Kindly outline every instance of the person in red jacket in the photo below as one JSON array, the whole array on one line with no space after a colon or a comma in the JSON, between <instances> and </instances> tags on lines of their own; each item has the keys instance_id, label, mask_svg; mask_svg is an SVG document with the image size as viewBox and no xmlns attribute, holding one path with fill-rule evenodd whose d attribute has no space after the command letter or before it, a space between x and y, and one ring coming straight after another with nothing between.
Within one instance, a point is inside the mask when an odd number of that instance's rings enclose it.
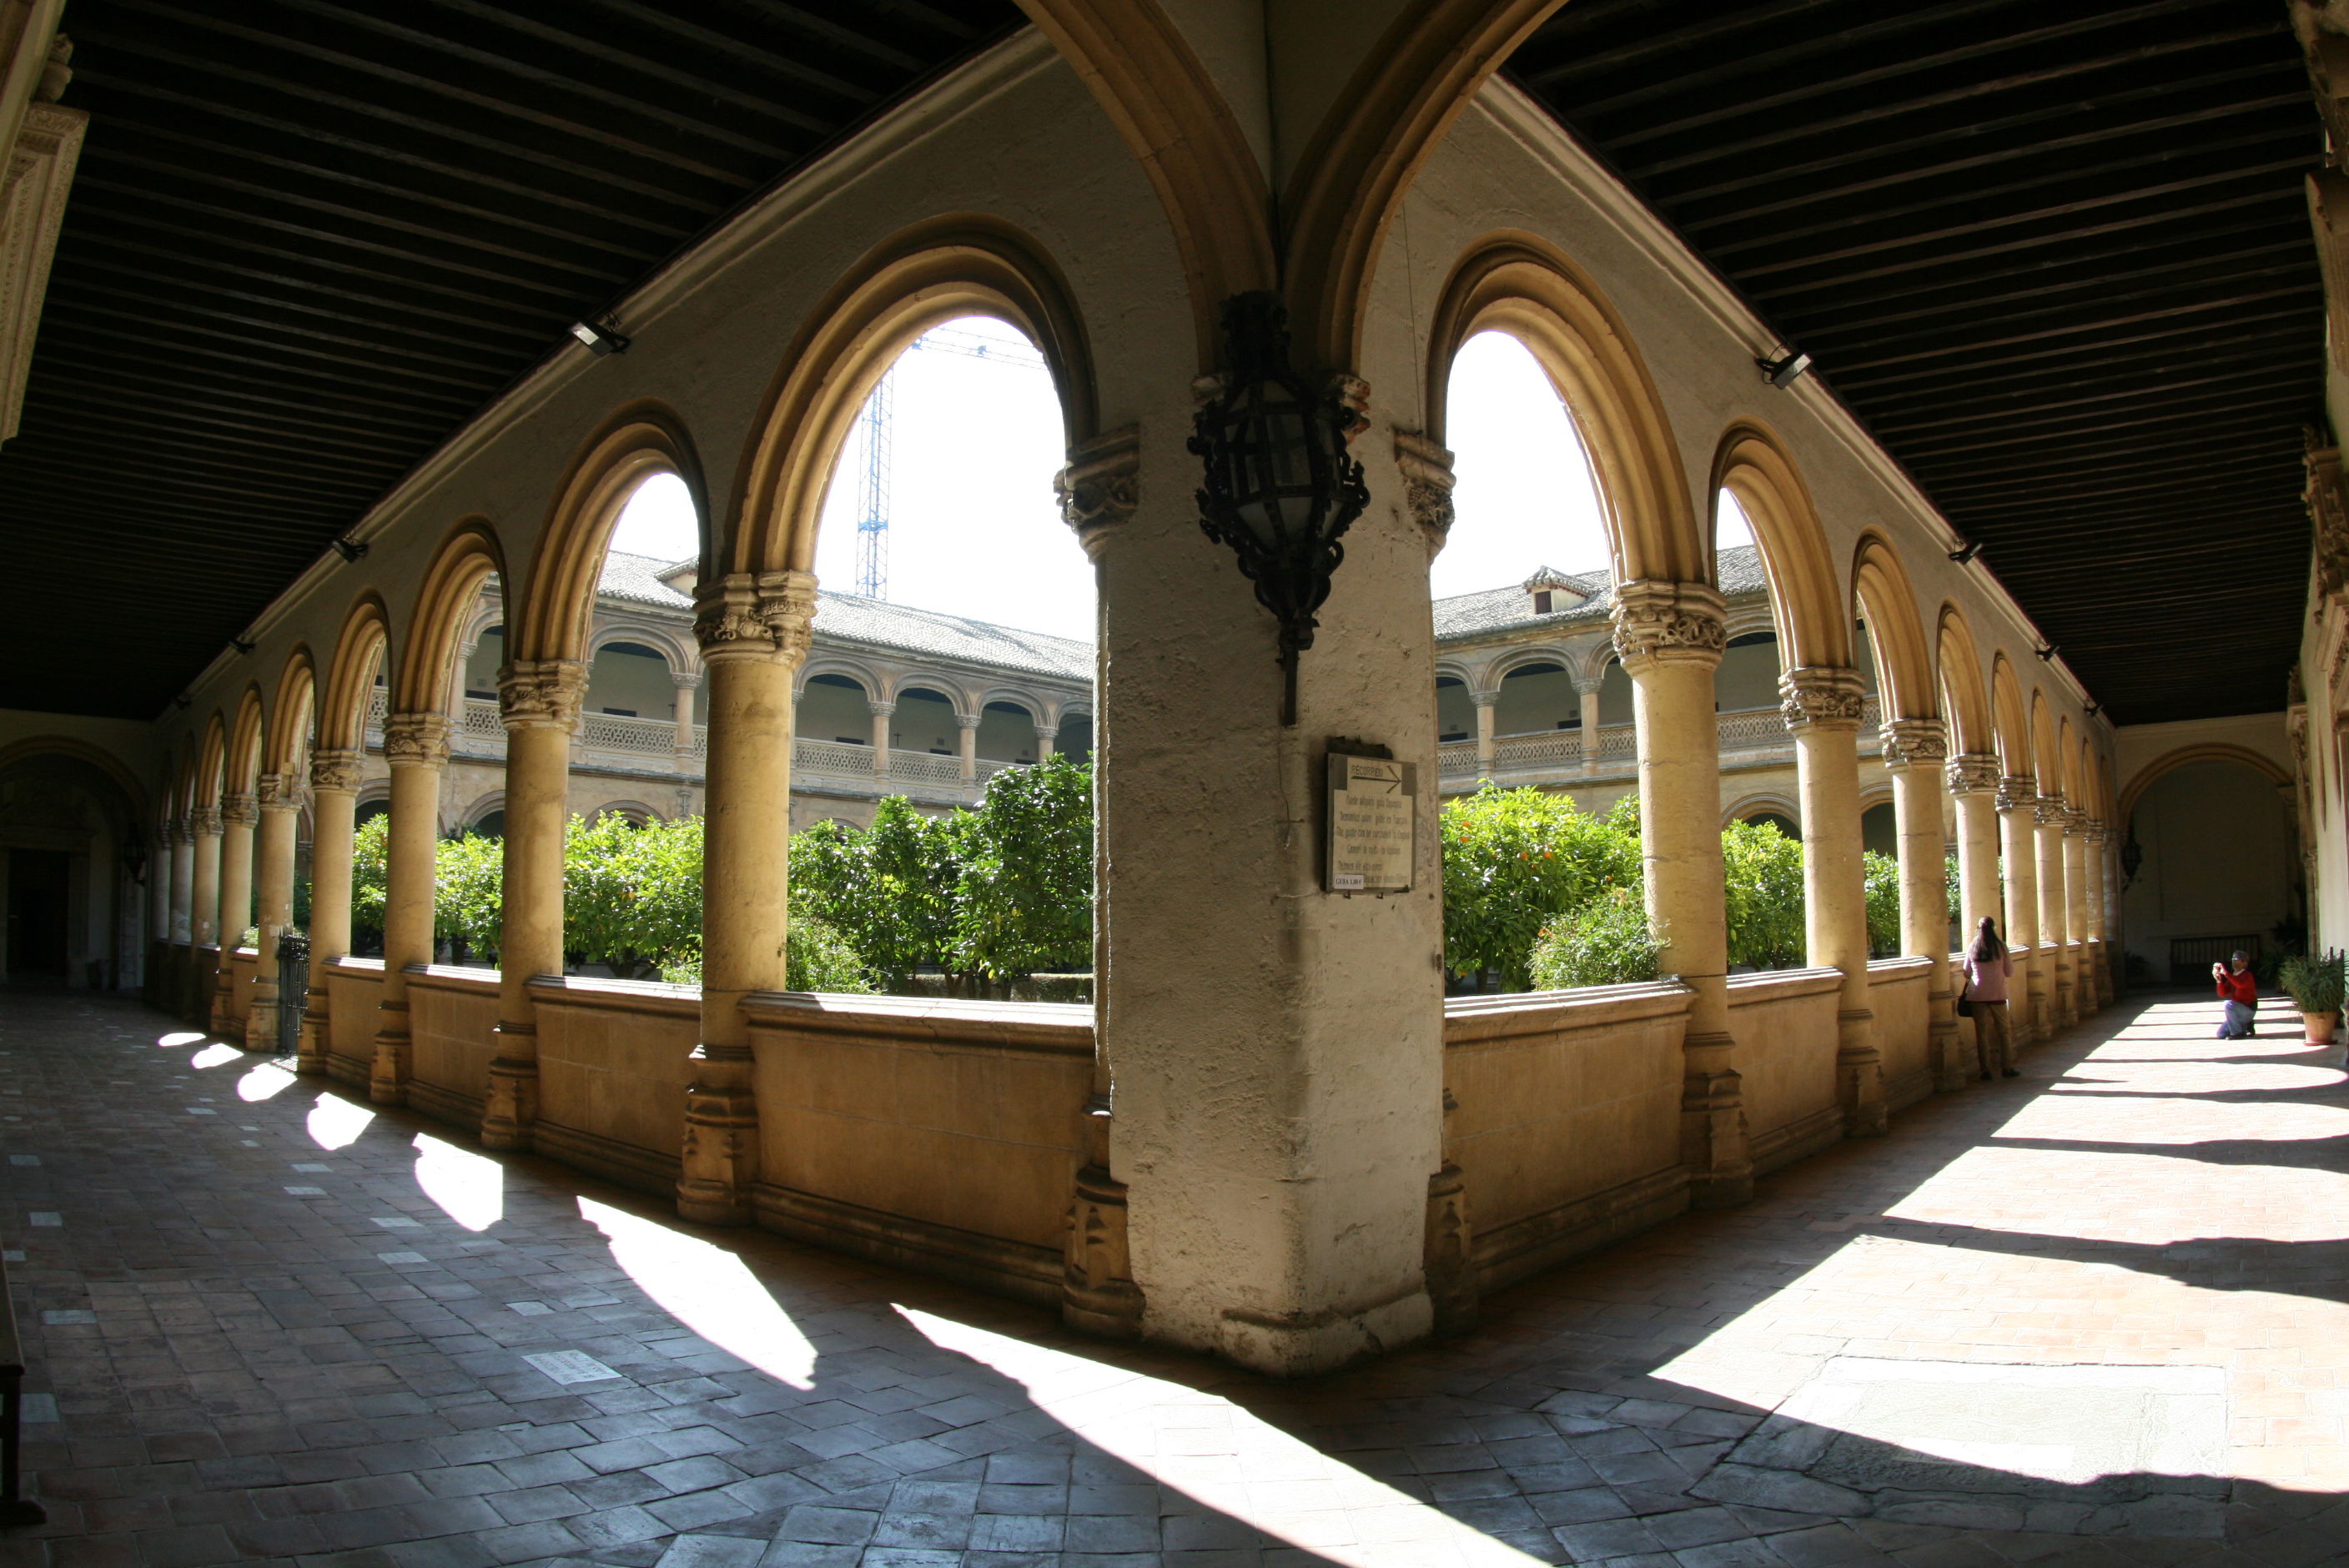
<instances>
[{"instance_id":1,"label":"person in red jacket","mask_svg":"<svg viewBox=\"0 0 2349 1568\"><path fill-rule=\"evenodd\" d=\"M2217 1038L2253 1038L2258 995L2256 976L2251 972L2249 954L2240 950L2231 954L2231 970L2228 965L2214 964L2212 972L2218 996L2224 1002L2224 1016Z\"/></svg>"}]
</instances>

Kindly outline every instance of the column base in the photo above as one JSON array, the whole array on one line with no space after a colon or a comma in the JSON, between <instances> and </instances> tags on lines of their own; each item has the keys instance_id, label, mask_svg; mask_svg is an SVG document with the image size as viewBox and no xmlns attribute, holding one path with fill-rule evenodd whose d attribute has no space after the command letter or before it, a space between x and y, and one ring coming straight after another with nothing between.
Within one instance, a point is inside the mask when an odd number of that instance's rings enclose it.
<instances>
[{"instance_id":1,"label":"column base","mask_svg":"<svg viewBox=\"0 0 2349 1568\"><path fill-rule=\"evenodd\" d=\"M529 1057L518 1058L502 1054L493 1058L488 1069L488 1086L480 1136L483 1147L494 1150L525 1152L533 1149L538 1098L538 1078L534 1052ZM508 1037L517 1032L502 1024L497 1033Z\"/></svg>"},{"instance_id":2,"label":"column base","mask_svg":"<svg viewBox=\"0 0 2349 1568\"><path fill-rule=\"evenodd\" d=\"M727 1089L695 1084L688 1088L677 1211L682 1220L719 1227L750 1224L754 1217L750 1195L757 1175L759 1140L755 1099L750 1089Z\"/></svg>"},{"instance_id":3,"label":"column base","mask_svg":"<svg viewBox=\"0 0 2349 1568\"><path fill-rule=\"evenodd\" d=\"M1712 1209L1741 1206L1752 1200L1754 1175L1751 1159L1750 1129L1743 1106L1742 1078L1734 1069L1724 1068L1713 1072L1688 1072L1684 1077L1682 1107L1682 1164L1688 1173L1690 1202L1693 1208ZM1733 1043L1726 1035L1691 1036L1683 1044L1684 1055L1692 1046L1701 1050L1717 1047L1724 1057Z\"/></svg>"},{"instance_id":4,"label":"column base","mask_svg":"<svg viewBox=\"0 0 2349 1568\"><path fill-rule=\"evenodd\" d=\"M1480 1295L1473 1256L1473 1232L1470 1225L1464 1172L1458 1165L1449 1162L1429 1179L1423 1272L1433 1316L1433 1329L1437 1336L1449 1336L1468 1332L1477 1325L1480 1308Z\"/></svg>"},{"instance_id":5,"label":"column base","mask_svg":"<svg viewBox=\"0 0 2349 1568\"><path fill-rule=\"evenodd\" d=\"M1226 1357L1248 1369L1268 1377L1304 1377L1332 1372L1426 1338L1433 1325L1433 1305L1423 1284L1386 1302L1358 1309L1330 1309L1272 1316L1226 1310L1219 1326L1217 1348Z\"/></svg>"},{"instance_id":6,"label":"column base","mask_svg":"<svg viewBox=\"0 0 2349 1568\"><path fill-rule=\"evenodd\" d=\"M398 1106L405 1104L411 1041L404 1006L397 1009L397 1023L386 1022L376 1035L369 1079L369 1100L378 1105ZM386 1013L394 1011L387 1006Z\"/></svg>"},{"instance_id":7,"label":"column base","mask_svg":"<svg viewBox=\"0 0 2349 1568\"><path fill-rule=\"evenodd\" d=\"M1970 1080L1966 1040L1953 1013L1948 1011L1952 999L1946 995L1932 998L1934 1016L1929 1030L1928 1050L1936 1092L1951 1093L1962 1091Z\"/></svg>"},{"instance_id":8,"label":"column base","mask_svg":"<svg viewBox=\"0 0 2349 1568\"><path fill-rule=\"evenodd\" d=\"M274 988L265 996L257 986L245 1015L243 1038L245 1050L274 1052L277 1045L279 1006Z\"/></svg>"},{"instance_id":9,"label":"column base","mask_svg":"<svg viewBox=\"0 0 2349 1568\"><path fill-rule=\"evenodd\" d=\"M331 1037L331 1015L322 1008L314 1006L305 1016L300 1026L295 1068L298 1076L308 1077L325 1076L327 1072Z\"/></svg>"},{"instance_id":10,"label":"column base","mask_svg":"<svg viewBox=\"0 0 2349 1568\"><path fill-rule=\"evenodd\" d=\"M1839 1010L1837 1071L1839 1095L1844 1109L1846 1137L1853 1138L1883 1136L1889 1126L1880 1055L1872 1039L1873 1013L1865 1009Z\"/></svg>"},{"instance_id":11,"label":"column base","mask_svg":"<svg viewBox=\"0 0 2349 1568\"><path fill-rule=\"evenodd\" d=\"M1100 1164L1087 1164L1077 1172L1067 1239L1060 1310L1063 1325L1075 1331L1107 1339L1132 1340L1140 1336L1143 1309L1143 1293L1129 1276L1126 1187Z\"/></svg>"}]
</instances>

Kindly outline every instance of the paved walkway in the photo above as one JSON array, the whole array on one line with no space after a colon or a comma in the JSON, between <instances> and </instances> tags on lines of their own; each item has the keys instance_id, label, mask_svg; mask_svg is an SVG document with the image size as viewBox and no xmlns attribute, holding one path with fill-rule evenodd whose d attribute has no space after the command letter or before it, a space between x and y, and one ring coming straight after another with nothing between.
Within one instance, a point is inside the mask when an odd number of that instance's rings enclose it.
<instances>
[{"instance_id":1,"label":"paved walkway","mask_svg":"<svg viewBox=\"0 0 2349 1568\"><path fill-rule=\"evenodd\" d=\"M187 1568L254 1558L425 1568L566 1559L634 1568L1303 1568L1309 1564L1971 1565L2349 1563L2349 1102L2336 1049L2210 1039L2208 1004L2125 1005L2027 1061L2028 1076L1913 1109L1884 1140L1846 1145L1766 1181L1750 1209L1684 1219L1490 1302L1481 1333L1310 1385L1268 1385L1194 1359L1073 1341L1045 1315L761 1235L681 1228L657 1206L530 1159L492 1160L421 1119L371 1109L119 1002L0 995L0 1146L10 1161L1 1224L33 1368L26 1460L50 1523L0 1532L0 1566Z\"/></svg>"}]
</instances>

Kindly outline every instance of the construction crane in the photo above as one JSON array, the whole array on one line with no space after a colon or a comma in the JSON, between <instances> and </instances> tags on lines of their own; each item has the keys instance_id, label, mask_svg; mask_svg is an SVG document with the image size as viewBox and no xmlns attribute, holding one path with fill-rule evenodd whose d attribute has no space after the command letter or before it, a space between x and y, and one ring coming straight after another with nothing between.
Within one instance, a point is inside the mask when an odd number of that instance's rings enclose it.
<instances>
[{"instance_id":1,"label":"construction crane","mask_svg":"<svg viewBox=\"0 0 2349 1568\"><path fill-rule=\"evenodd\" d=\"M860 415L857 430L860 491L855 593L879 600L887 598L889 517L891 510L895 366L875 385ZM938 327L919 337L909 351L951 354L1040 371L1048 369L1044 361L1030 346L1008 344L956 327Z\"/></svg>"}]
</instances>

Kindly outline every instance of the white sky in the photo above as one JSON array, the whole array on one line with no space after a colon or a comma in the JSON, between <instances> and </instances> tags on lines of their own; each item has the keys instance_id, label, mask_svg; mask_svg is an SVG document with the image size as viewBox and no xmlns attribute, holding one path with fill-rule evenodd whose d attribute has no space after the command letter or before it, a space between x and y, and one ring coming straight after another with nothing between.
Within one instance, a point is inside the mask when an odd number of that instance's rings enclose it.
<instances>
[{"instance_id":1,"label":"white sky","mask_svg":"<svg viewBox=\"0 0 2349 1568\"><path fill-rule=\"evenodd\" d=\"M926 350L908 351L891 372L894 402L887 596L891 601L1081 640L1094 635L1092 569L1059 516L1050 480L1063 460L1064 438L1052 385L1024 338L1007 325L982 317L948 324L955 342L983 338L1009 351L1003 362ZM1572 423L1543 370L1516 339L1488 331L1466 343L1454 362L1446 428L1455 457L1454 527L1431 570L1432 594L1443 597L1521 582L1542 564L1574 573L1605 570L1609 558L1594 481ZM619 550L678 561L698 552L697 533L682 482L664 477L644 484L621 515L612 544ZM862 497L859 437L852 437L827 501L818 541L817 578L828 590L854 591L857 517ZM1752 542L1733 502L1722 507L1721 546Z\"/></svg>"}]
</instances>

